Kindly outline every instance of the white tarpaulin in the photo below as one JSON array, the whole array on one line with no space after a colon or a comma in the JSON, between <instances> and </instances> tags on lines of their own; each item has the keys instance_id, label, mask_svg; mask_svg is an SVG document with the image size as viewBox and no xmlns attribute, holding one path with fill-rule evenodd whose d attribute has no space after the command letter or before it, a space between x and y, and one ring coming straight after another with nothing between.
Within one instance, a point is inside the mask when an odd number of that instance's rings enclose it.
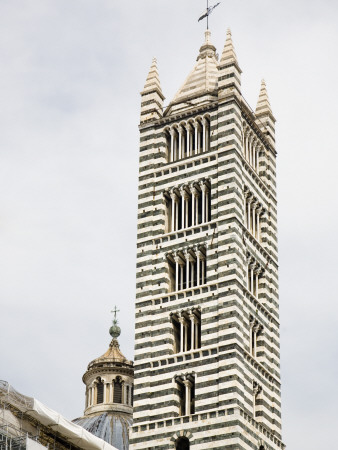
<instances>
[{"instance_id":1,"label":"white tarpaulin","mask_svg":"<svg viewBox=\"0 0 338 450\"><path fill-rule=\"evenodd\" d=\"M26 440L26 450L44 450L47 448L38 442L31 439L27 437Z\"/></svg>"},{"instance_id":2,"label":"white tarpaulin","mask_svg":"<svg viewBox=\"0 0 338 450\"><path fill-rule=\"evenodd\" d=\"M118 450L100 438L97 437L80 426L71 422L58 413L44 405L36 399L22 395L5 381L0 380L0 396L6 397L6 401L27 415L33 418L42 424L51 428L65 437L68 441L84 450ZM28 450L41 450L45 448L41 445L29 439L29 445Z\"/></svg>"},{"instance_id":3,"label":"white tarpaulin","mask_svg":"<svg viewBox=\"0 0 338 450\"><path fill-rule=\"evenodd\" d=\"M80 426L73 423L35 399L34 400L34 405L33 410L26 411L26 413L40 422L45 425L51 427L67 438L72 443L80 447L85 450L117 450L117 449L101 439L95 436Z\"/></svg>"}]
</instances>

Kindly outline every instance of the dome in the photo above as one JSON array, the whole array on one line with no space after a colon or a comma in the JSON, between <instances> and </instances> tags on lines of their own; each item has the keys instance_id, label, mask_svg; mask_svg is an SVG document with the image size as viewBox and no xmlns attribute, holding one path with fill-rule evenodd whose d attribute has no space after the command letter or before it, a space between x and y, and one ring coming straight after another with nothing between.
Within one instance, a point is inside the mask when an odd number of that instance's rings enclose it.
<instances>
[{"instance_id":1,"label":"dome","mask_svg":"<svg viewBox=\"0 0 338 450\"><path fill-rule=\"evenodd\" d=\"M133 391L134 371L133 362L128 360L122 353L117 339L121 331L119 326L115 317L109 331L112 338L108 350L101 356L95 359L89 363L86 371L83 376L83 381L86 386L86 394L84 415L73 420L73 422L110 444L119 450L129 450L129 428L132 424L133 404ZM115 316L117 311L115 307Z\"/></svg>"},{"instance_id":2,"label":"dome","mask_svg":"<svg viewBox=\"0 0 338 450\"><path fill-rule=\"evenodd\" d=\"M72 421L81 426L88 431L107 442L119 450L128 450L129 446L128 430L132 423L132 419L130 415L116 412L106 412L104 413L81 417Z\"/></svg>"}]
</instances>

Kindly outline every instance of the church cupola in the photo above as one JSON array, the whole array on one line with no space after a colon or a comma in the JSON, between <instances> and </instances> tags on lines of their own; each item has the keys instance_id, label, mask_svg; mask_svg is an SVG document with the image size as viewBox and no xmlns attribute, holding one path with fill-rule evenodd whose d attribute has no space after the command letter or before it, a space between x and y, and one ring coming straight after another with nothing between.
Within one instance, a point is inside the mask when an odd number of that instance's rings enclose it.
<instances>
[{"instance_id":1,"label":"church cupola","mask_svg":"<svg viewBox=\"0 0 338 450\"><path fill-rule=\"evenodd\" d=\"M120 450L127 450L129 447L128 434L128 430L132 423L133 401L133 387L134 373L133 362L128 360L121 352L118 341L121 331L116 318L116 307L114 311L115 317L109 331L112 338L108 350L101 356L95 359L89 363L87 370L83 376L83 381L86 386L86 398L84 416L73 421Z\"/></svg>"}]
</instances>

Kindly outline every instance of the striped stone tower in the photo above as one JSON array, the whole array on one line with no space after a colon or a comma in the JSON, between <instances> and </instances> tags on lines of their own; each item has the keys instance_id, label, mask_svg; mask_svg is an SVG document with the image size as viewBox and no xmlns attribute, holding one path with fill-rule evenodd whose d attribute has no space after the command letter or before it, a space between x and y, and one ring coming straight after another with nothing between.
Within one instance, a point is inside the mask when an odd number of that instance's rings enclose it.
<instances>
[{"instance_id":1,"label":"striped stone tower","mask_svg":"<svg viewBox=\"0 0 338 450\"><path fill-rule=\"evenodd\" d=\"M163 110L163 96L155 59L152 64L143 92L141 108L138 212L134 423L130 431L132 449L258 449L282 449L281 434L281 420L276 203L274 118L263 81L255 113L241 96L241 73L229 30L220 60L207 31L194 68L167 108Z\"/></svg>"}]
</instances>

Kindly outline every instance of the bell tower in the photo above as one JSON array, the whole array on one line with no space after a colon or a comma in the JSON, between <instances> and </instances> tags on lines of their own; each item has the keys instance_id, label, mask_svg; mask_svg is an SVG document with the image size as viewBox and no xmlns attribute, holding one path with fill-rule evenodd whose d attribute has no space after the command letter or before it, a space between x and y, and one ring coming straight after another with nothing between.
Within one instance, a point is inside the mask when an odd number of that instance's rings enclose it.
<instances>
[{"instance_id":1,"label":"bell tower","mask_svg":"<svg viewBox=\"0 0 338 450\"><path fill-rule=\"evenodd\" d=\"M278 275L277 250L276 156L274 136L275 121L263 81L255 113L246 102L241 94L241 72L229 30L221 57L217 56L210 32L206 31L195 65L172 101L163 110L163 97L156 59L153 60L141 99L137 255L134 411L130 440L132 450L157 449L240 449L275 450L284 448L281 438L281 394L279 355Z\"/></svg>"}]
</instances>

